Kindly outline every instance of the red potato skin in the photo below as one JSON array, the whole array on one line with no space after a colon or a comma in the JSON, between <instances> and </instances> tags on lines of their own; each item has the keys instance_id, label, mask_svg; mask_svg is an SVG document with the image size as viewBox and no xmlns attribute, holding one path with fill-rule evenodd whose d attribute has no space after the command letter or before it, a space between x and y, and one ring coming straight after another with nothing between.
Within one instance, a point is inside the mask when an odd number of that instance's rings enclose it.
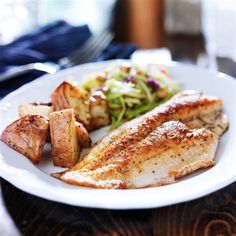
<instances>
[{"instance_id":1,"label":"red potato skin","mask_svg":"<svg viewBox=\"0 0 236 236\"><path fill-rule=\"evenodd\" d=\"M89 100L89 96L88 92L80 88L75 87L75 86L68 82L65 81L59 85L54 91L51 95L51 99L53 106L54 111L58 111L66 109L74 109L75 116L76 120L83 124L86 128L88 126L90 122L89 103L88 98Z\"/></svg>"},{"instance_id":2,"label":"red potato skin","mask_svg":"<svg viewBox=\"0 0 236 236\"><path fill-rule=\"evenodd\" d=\"M76 122L76 126L77 130L78 141L79 145L83 147L88 148L91 146L92 141L87 130L83 125L82 123L78 122Z\"/></svg>"},{"instance_id":3,"label":"red potato skin","mask_svg":"<svg viewBox=\"0 0 236 236\"><path fill-rule=\"evenodd\" d=\"M50 131L52 151L52 156L53 162L55 166L65 167L69 167L77 163L79 159L80 150L80 146L78 140L76 123L74 115L73 109L67 109L59 111L50 113L49 116Z\"/></svg>"},{"instance_id":4,"label":"red potato skin","mask_svg":"<svg viewBox=\"0 0 236 236\"><path fill-rule=\"evenodd\" d=\"M33 164L37 164L40 162L44 145L48 134L49 128L48 120L44 117L39 115L27 115L15 121L9 125L5 128L1 135L1 141L3 142L13 149L27 157Z\"/></svg>"}]
</instances>

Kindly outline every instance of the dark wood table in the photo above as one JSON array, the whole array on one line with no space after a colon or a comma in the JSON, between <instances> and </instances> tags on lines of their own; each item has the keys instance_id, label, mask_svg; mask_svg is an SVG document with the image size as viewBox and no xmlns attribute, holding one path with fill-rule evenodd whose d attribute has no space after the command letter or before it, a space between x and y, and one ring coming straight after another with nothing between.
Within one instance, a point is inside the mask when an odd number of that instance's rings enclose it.
<instances>
[{"instance_id":1,"label":"dark wood table","mask_svg":"<svg viewBox=\"0 0 236 236\"><path fill-rule=\"evenodd\" d=\"M155 209L141 210L117 211L75 207L50 201L33 196L15 188L4 180L2 180L2 190L4 199L8 210L19 230L25 235L115 235L161 235L165 236L174 235L193 235L197 236L206 235L236 235L236 183L200 199L188 202Z\"/></svg>"},{"instance_id":2,"label":"dark wood table","mask_svg":"<svg viewBox=\"0 0 236 236\"><path fill-rule=\"evenodd\" d=\"M99 235L159 235L163 236L180 235L192 235L196 236L209 235L236 235L236 182L221 190L199 199L188 202L155 209L141 210L103 210L87 208L75 207L50 201L28 194L17 189L5 180L1 179L2 191L2 195L7 209L20 232L24 235ZM178 44L182 40L177 37L173 40L177 46L170 45L174 50L175 55L174 59L181 60L181 56L184 52ZM190 51L199 44L194 45L192 38L191 43ZM5 220L5 217L1 217L0 222ZM192 56L196 59L196 52Z\"/></svg>"},{"instance_id":3,"label":"dark wood table","mask_svg":"<svg viewBox=\"0 0 236 236\"><path fill-rule=\"evenodd\" d=\"M52 235L115 235L148 235L166 236L177 235L192 235L196 236L209 235L216 236L229 235L236 235L236 183L233 184L221 190L200 199L184 203L161 208L144 210L127 210L121 211L92 209L88 208L75 207L42 199L23 192L17 189L2 179L2 188L4 200L8 210L19 230L25 235Z\"/></svg>"}]
</instances>

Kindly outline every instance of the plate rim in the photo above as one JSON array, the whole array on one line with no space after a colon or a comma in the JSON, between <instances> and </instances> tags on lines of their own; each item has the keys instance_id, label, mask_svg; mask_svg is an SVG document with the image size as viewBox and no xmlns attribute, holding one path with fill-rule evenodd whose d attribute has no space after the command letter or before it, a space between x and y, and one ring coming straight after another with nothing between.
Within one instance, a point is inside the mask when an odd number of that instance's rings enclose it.
<instances>
[{"instance_id":1,"label":"plate rim","mask_svg":"<svg viewBox=\"0 0 236 236\"><path fill-rule=\"evenodd\" d=\"M193 193L183 197L180 200L180 197L173 200L171 202L167 201L158 202L158 201L143 205L138 205L137 203L133 205L122 205L118 204L114 205L114 203L110 202L103 204L87 202L75 202L73 198L68 198L62 199L57 198L56 192L38 192L38 187L31 185L26 182L20 180L11 175L8 175L6 171L4 171L4 165L9 165L4 163L4 157L0 151L0 176L9 182L17 188L23 191L42 198L49 200L71 205L83 207L90 207L104 209L115 209L119 210L132 209L145 209L165 206L188 201L196 199L204 196L220 189L236 181L236 175L230 175L225 179L218 183L208 188L197 193ZM43 75L35 80L24 85L9 94L3 98L0 102L0 108L3 103L10 98L15 96L22 91L33 85L39 84L43 82L41 78L45 77L44 80L45 80L52 75ZM66 74L70 71L77 70L82 67L90 66L94 64L102 64L130 62L130 60L122 60L112 60L100 62L92 63L88 63L71 68L57 73L61 75ZM193 65L188 65L177 62L172 62L168 63L154 63L161 65L187 67L193 67L194 69L206 71L205 69L199 68ZM214 73L216 77L222 77L225 79L230 79L236 87L236 81L233 77L223 73L216 73L212 71L207 72ZM128 191L126 190L96 190L97 191ZM42 187L45 184L43 180L39 179L42 183ZM64 189L60 185L57 189L61 188ZM140 190L133 190L135 191L141 191ZM85 188L88 190L91 188ZM153 187L148 189L154 189ZM28 170L29 174L31 172ZM94 191L94 189L91 190Z\"/></svg>"}]
</instances>

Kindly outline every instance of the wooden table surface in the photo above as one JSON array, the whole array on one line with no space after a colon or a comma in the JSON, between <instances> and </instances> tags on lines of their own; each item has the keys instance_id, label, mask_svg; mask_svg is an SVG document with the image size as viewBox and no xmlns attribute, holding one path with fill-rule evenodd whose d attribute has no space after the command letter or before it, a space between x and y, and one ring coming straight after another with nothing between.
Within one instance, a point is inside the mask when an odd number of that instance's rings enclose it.
<instances>
[{"instance_id":1,"label":"wooden table surface","mask_svg":"<svg viewBox=\"0 0 236 236\"><path fill-rule=\"evenodd\" d=\"M236 235L236 183L233 184L221 190L199 199L188 202L155 209L141 210L104 210L75 207L46 200L31 195L17 189L2 179L2 190L4 199L8 210L20 231L25 235L33 236L48 235L52 236L57 235L126 235L151 235L163 236L180 235L192 235L196 236L209 235L215 236L218 235Z\"/></svg>"},{"instance_id":2,"label":"wooden table surface","mask_svg":"<svg viewBox=\"0 0 236 236\"><path fill-rule=\"evenodd\" d=\"M3 200L8 211L20 232L24 235L99 235L159 235L163 236L182 235L192 235L196 236L209 235L232 235L236 236L236 182L221 190L199 199L188 202L155 209L141 210L124 210L120 211L114 210L104 210L75 207L46 200L23 192L2 179L1 180ZM184 51L177 47L179 52L179 57L177 53L174 59L179 59ZM6 218L0 215L0 236L1 236L1 221L5 223ZM174 42L178 44L178 38ZM13 233L8 235L16 236ZM191 42L192 49L194 46Z\"/></svg>"}]
</instances>

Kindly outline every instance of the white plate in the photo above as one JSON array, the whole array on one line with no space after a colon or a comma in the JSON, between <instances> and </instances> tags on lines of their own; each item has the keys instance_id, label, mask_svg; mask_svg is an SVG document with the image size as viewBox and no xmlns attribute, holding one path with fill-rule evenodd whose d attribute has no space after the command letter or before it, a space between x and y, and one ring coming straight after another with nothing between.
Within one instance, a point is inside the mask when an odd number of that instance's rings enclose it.
<instances>
[{"instance_id":1,"label":"white plate","mask_svg":"<svg viewBox=\"0 0 236 236\"><path fill-rule=\"evenodd\" d=\"M181 180L174 184L166 186L134 190L103 190L72 186L49 176L49 173L56 172L59 168L54 167L49 160L50 153L46 154L39 166L34 166L30 161L1 142L0 145L0 175L19 189L43 198L73 205L99 208L120 209L130 209L159 207L194 199L203 196L219 189L235 181L236 179L236 134L236 84L234 79L224 74L218 74L190 66L173 63L170 65L166 65L170 72L172 78L183 83L185 88L199 90L210 95L215 95L219 97L223 100L225 113L229 116L230 128L223 136L220 141L220 145L216 157L216 165L209 169L196 172ZM65 80L74 79L81 81L81 76L101 70L112 64L118 64L123 62L119 60L103 62L87 64L63 71L54 75L46 75L22 87L5 97L0 103L0 131L2 131L6 125L17 118L17 108L19 104L24 103L38 101L48 101L51 93L59 83Z\"/></svg>"}]
</instances>

